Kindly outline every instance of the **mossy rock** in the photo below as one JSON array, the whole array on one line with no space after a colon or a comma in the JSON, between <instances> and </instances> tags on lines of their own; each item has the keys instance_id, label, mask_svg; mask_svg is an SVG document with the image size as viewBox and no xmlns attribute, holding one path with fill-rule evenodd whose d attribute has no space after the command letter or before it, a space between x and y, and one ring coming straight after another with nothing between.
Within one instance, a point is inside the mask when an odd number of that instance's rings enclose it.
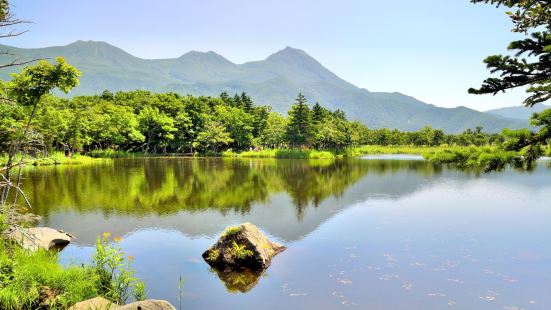
<instances>
[{"instance_id":1,"label":"mossy rock","mask_svg":"<svg viewBox=\"0 0 551 310\"><path fill-rule=\"evenodd\" d=\"M243 270L262 271L269 267L272 258L277 254L285 250L285 246L271 241L254 225L250 223L245 223L238 226L230 227L224 232L213 246L203 253L203 257L210 266L219 270L238 271Z\"/></svg>"}]
</instances>

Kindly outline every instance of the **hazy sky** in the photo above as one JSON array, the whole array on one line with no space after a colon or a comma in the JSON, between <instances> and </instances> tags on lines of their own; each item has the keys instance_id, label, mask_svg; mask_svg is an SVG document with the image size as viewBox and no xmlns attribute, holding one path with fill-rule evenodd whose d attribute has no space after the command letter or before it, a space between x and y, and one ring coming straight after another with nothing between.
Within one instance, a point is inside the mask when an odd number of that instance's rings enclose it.
<instances>
[{"instance_id":1,"label":"hazy sky","mask_svg":"<svg viewBox=\"0 0 551 310\"><path fill-rule=\"evenodd\" d=\"M3 44L21 47L42 47L67 44L76 40L91 40L106 41L142 58L158 58L177 57L190 50L214 51L237 63L263 59L274 52L288 46L302 49L345 80L371 91L398 91L438 106L451 107L462 105L481 110L520 104L525 94L521 91L491 96L467 95L467 88L478 85L488 75L482 60L488 55L504 52L507 45L516 35L510 32L511 24L503 10L487 5L475 5L466 0L384 0L232 0L102 0L86 1L64 0L12 0L17 17L35 22L25 27L31 31L21 37L2 41Z\"/></svg>"}]
</instances>

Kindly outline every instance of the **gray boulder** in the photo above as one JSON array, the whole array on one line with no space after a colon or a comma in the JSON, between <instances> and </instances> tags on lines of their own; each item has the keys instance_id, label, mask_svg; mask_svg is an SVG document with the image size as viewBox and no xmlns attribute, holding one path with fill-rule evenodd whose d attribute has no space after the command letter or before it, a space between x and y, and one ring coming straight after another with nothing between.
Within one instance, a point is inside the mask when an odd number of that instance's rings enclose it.
<instances>
[{"instance_id":1,"label":"gray boulder","mask_svg":"<svg viewBox=\"0 0 551 310\"><path fill-rule=\"evenodd\" d=\"M34 252L40 248L47 250L55 249L60 250L70 243L74 238L73 236L63 231L45 227L22 228L18 226L12 226L3 234L6 239L12 240L19 244L23 248Z\"/></svg>"}]
</instances>

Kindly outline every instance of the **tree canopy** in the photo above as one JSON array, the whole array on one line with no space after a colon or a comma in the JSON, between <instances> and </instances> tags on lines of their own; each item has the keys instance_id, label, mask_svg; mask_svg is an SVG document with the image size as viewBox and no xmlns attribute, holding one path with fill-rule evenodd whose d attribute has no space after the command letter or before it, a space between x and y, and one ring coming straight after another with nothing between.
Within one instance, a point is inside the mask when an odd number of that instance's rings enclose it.
<instances>
[{"instance_id":1,"label":"tree canopy","mask_svg":"<svg viewBox=\"0 0 551 310\"><path fill-rule=\"evenodd\" d=\"M479 89L473 88L469 89L469 93L476 94L494 94L518 87L527 87L528 96L524 101L525 106L531 106L551 99L551 2L546 0L470 0L474 3L487 3L510 8L515 11L507 12L514 26L512 30L514 32L525 34L525 38L511 42L508 48L514 55L494 55L487 57L484 61L491 73L498 76L487 78Z\"/></svg>"}]
</instances>

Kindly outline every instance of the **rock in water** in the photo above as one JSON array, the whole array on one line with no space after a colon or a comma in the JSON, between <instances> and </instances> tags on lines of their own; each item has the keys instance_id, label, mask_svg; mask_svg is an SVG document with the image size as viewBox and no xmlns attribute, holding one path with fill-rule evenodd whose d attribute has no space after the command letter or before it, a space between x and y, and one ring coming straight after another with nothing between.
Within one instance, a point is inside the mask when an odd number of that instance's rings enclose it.
<instances>
[{"instance_id":1,"label":"rock in water","mask_svg":"<svg viewBox=\"0 0 551 310\"><path fill-rule=\"evenodd\" d=\"M177 310L171 304L166 301L162 300L144 300L146 301L142 301L136 302L122 306L118 308L115 308L115 310Z\"/></svg>"},{"instance_id":2,"label":"rock in water","mask_svg":"<svg viewBox=\"0 0 551 310\"><path fill-rule=\"evenodd\" d=\"M209 265L219 270L238 271L244 269L255 271L262 271L269 267L272 258L277 254L287 249L282 245L271 241L266 237L262 233L255 225L249 223L245 223L238 226L227 228L215 245L204 252L202 256Z\"/></svg>"},{"instance_id":3,"label":"rock in water","mask_svg":"<svg viewBox=\"0 0 551 310\"><path fill-rule=\"evenodd\" d=\"M44 250L56 249L60 250L70 243L74 238L73 236L63 231L45 227L22 228L17 226L15 227L11 227L5 235L6 238L15 241L23 248L34 252L40 248L46 249Z\"/></svg>"}]
</instances>

